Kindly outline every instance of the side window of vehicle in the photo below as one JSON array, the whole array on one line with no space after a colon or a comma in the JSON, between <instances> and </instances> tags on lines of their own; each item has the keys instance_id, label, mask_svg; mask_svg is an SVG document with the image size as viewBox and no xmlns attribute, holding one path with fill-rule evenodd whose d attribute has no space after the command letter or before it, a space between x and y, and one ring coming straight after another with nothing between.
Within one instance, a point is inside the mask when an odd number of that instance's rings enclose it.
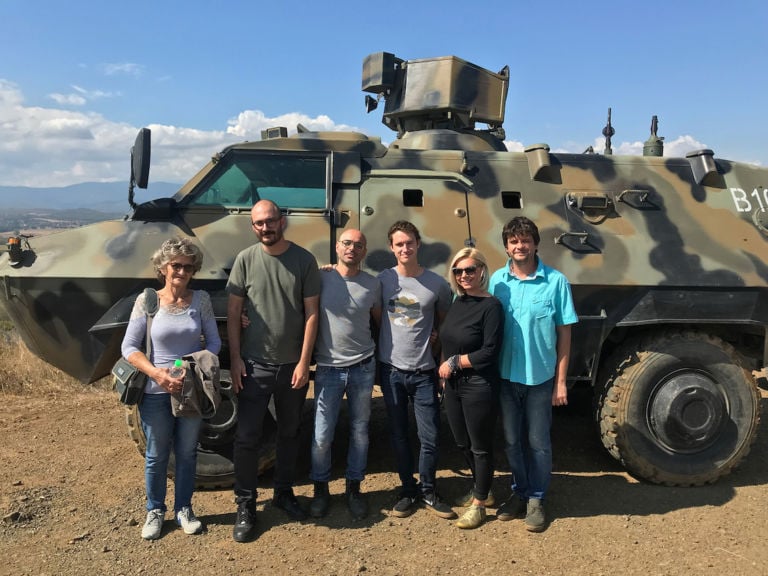
<instances>
[{"instance_id":1,"label":"side window of vehicle","mask_svg":"<svg viewBox=\"0 0 768 576\"><path fill-rule=\"evenodd\" d=\"M204 188L202 193L195 199L194 204L211 205L224 205L230 207L251 207L255 202L251 182L238 165L230 165L218 178Z\"/></svg>"},{"instance_id":2,"label":"side window of vehicle","mask_svg":"<svg viewBox=\"0 0 768 576\"><path fill-rule=\"evenodd\" d=\"M303 156L291 154L259 154L243 151L232 151L222 160L222 164L215 172L216 176L211 180L204 182L193 201L194 205L222 205L228 207L248 208L261 199L268 199L276 202L283 209L325 209L327 204L327 187L328 173L326 156Z\"/></svg>"}]
</instances>

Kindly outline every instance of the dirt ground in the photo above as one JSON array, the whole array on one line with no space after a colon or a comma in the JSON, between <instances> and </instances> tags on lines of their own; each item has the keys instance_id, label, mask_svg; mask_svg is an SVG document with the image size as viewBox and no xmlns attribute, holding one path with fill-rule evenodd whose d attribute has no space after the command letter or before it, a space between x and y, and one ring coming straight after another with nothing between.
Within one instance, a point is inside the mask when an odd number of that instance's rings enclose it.
<instances>
[{"instance_id":1,"label":"dirt ground","mask_svg":"<svg viewBox=\"0 0 768 576\"><path fill-rule=\"evenodd\" d=\"M0 574L66 575L71 574L264 574L321 575L540 574L747 575L768 573L768 549L764 544L768 495L768 426L763 426L749 457L739 470L714 485L697 488L669 488L646 484L629 477L603 449L592 427L586 396L574 394L571 405L557 410L554 428L555 472L548 501L551 524L543 534L526 533L521 520L502 522L492 519L475 531L464 531L422 509L407 519L389 516L398 484L386 435L386 420L381 399L375 400L368 477L362 487L368 495L372 513L365 521L352 522L340 497L335 496L329 517L318 521L292 522L271 506L271 476L264 476L258 506L259 537L251 543L237 544L231 538L234 508L231 490L197 492L193 500L196 513L208 527L204 535L186 536L167 518L161 540L144 542L139 535L144 518L143 460L126 433L122 409L113 393L84 389L80 392L54 397L0 396ZM448 500L468 489L467 475L444 420L439 489ZM500 452L494 492L499 500L508 495L509 475ZM305 506L312 493L305 462L296 492ZM335 451L335 472L343 476L343 440ZM343 492L343 479L331 483L332 494ZM341 427L336 438L345 438L346 430ZM763 390L763 407L768 403L768 394Z\"/></svg>"}]
</instances>

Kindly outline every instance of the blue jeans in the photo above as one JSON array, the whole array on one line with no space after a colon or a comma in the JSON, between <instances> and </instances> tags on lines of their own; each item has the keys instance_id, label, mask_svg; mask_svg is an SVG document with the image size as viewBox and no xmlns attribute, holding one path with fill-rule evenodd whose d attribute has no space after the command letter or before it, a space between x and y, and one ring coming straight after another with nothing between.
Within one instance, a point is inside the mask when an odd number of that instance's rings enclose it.
<instances>
[{"instance_id":1,"label":"blue jeans","mask_svg":"<svg viewBox=\"0 0 768 576\"><path fill-rule=\"evenodd\" d=\"M553 378L539 385L528 385L502 380L500 388L500 404L507 456L513 475L512 489L521 498L543 499L550 483L552 468L552 458L551 437Z\"/></svg>"},{"instance_id":2,"label":"blue jeans","mask_svg":"<svg viewBox=\"0 0 768 576\"><path fill-rule=\"evenodd\" d=\"M331 451L336 426L343 397L346 390L349 421L349 442L346 475L347 480L362 481L365 474L369 441L368 430L371 408L371 399L375 376L376 361L372 357L363 363L350 367L317 366L314 383L315 403L315 415L313 436L311 450L311 467L310 478L317 482L329 482L331 475L332 458Z\"/></svg>"},{"instance_id":3,"label":"blue jeans","mask_svg":"<svg viewBox=\"0 0 768 576\"><path fill-rule=\"evenodd\" d=\"M419 495L416 481L413 476L414 472L413 458L409 437L409 419L408 406L409 398L413 403L418 437L420 442L419 471L422 493L427 494L435 491L435 481L437 465L440 419L440 411L435 374L434 370L409 372L400 370L388 364L382 364L380 372L380 385L387 410L390 427L391 442L395 453L398 472L401 481L403 495L414 497Z\"/></svg>"},{"instance_id":4,"label":"blue jeans","mask_svg":"<svg viewBox=\"0 0 768 576\"><path fill-rule=\"evenodd\" d=\"M191 504L191 500L194 489L196 467L198 438L202 423L202 417L175 417L172 412L170 394L144 394L139 409L140 419L146 440L145 463L145 479L147 498L146 510L160 509L166 511L165 500L167 488L167 472L169 460L172 450L175 461L175 482L174 513Z\"/></svg>"}]
</instances>

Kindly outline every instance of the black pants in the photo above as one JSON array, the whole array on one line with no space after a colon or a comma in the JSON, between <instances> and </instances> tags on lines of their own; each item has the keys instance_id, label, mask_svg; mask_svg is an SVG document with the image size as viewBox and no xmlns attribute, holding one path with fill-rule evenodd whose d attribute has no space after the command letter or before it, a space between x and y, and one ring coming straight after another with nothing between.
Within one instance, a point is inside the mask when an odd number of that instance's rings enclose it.
<instances>
[{"instance_id":1,"label":"black pants","mask_svg":"<svg viewBox=\"0 0 768 576\"><path fill-rule=\"evenodd\" d=\"M493 476L493 440L498 408L498 384L490 382L476 373L468 375L460 375L446 381L444 399L447 417L456 442L463 454L473 474L474 481L473 494L476 499L485 500L490 492Z\"/></svg>"},{"instance_id":2,"label":"black pants","mask_svg":"<svg viewBox=\"0 0 768 576\"><path fill-rule=\"evenodd\" d=\"M237 503L255 501L258 482L258 462L261 450L264 419L271 397L274 396L277 426L276 461L274 476L275 492L292 488L294 483L299 444L299 429L301 421L303 404L307 394L308 385L298 389L291 388L291 379L296 363L278 365L264 364L251 360L245 360L246 376L242 379L243 387L238 396L238 421L234 444L234 455L235 494Z\"/></svg>"}]
</instances>

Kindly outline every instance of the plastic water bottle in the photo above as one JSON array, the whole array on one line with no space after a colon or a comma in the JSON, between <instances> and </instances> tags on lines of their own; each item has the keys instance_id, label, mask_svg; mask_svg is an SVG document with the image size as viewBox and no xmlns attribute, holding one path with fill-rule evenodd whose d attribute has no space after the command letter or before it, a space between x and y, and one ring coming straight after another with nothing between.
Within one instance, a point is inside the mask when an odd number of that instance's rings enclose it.
<instances>
[{"instance_id":1,"label":"plastic water bottle","mask_svg":"<svg viewBox=\"0 0 768 576\"><path fill-rule=\"evenodd\" d=\"M173 378L180 378L184 377L185 373L185 369L183 366L183 362L181 359L177 359L174 363L173 367L171 367L169 371L169 375Z\"/></svg>"}]
</instances>

